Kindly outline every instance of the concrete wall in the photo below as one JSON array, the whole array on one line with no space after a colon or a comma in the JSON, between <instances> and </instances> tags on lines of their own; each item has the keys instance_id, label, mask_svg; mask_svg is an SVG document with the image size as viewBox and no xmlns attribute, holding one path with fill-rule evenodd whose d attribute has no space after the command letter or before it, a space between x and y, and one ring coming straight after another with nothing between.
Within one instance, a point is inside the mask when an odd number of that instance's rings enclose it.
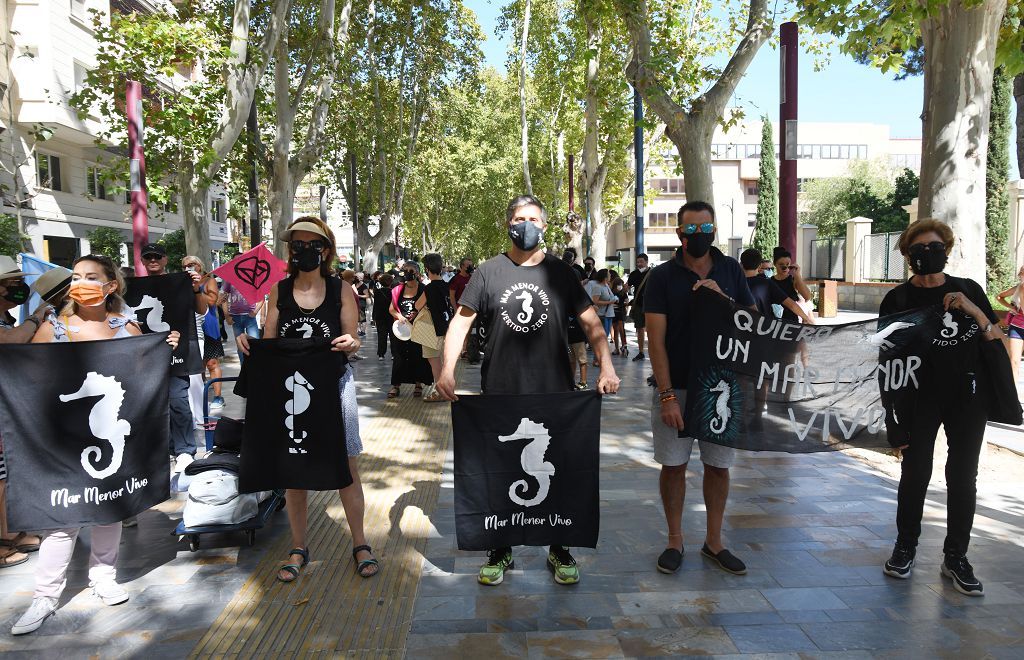
<instances>
[{"instance_id":1,"label":"concrete wall","mask_svg":"<svg viewBox=\"0 0 1024 660\"><path fill-rule=\"evenodd\" d=\"M852 311L870 313L877 313L883 298L890 290L900 283L895 282L889 283L860 283L838 282L838 309L844 311ZM809 281L808 285L813 295L817 298L818 281Z\"/></svg>"}]
</instances>

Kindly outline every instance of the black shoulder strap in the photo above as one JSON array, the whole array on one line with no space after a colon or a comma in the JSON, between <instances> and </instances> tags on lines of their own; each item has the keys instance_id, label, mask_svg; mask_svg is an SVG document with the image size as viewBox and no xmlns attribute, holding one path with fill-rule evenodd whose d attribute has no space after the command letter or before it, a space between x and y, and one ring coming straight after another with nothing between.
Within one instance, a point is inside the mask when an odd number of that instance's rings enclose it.
<instances>
[{"instance_id":1,"label":"black shoulder strap","mask_svg":"<svg viewBox=\"0 0 1024 660\"><path fill-rule=\"evenodd\" d=\"M293 293L293 287L294 281L292 277L286 277L278 283L277 309L284 309L290 306L295 305Z\"/></svg>"}]
</instances>

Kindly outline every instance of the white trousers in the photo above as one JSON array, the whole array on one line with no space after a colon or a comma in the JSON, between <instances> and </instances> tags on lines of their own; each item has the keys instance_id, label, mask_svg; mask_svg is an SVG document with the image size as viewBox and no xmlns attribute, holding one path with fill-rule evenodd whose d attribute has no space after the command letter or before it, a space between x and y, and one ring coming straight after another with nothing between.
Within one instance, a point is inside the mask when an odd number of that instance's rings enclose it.
<instances>
[{"instance_id":1,"label":"white trousers","mask_svg":"<svg viewBox=\"0 0 1024 660\"><path fill-rule=\"evenodd\" d=\"M43 537L38 554L38 563L35 571L36 585L34 597L59 598L66 586L66 573L73 554L75 543L82 528L69 528L49 532ZM119 522L107 525L91 526L91 549L89 563L89 578L92 583L116 581L115 565L117 560L122 529L122 523Z\"/></svg>"}]
</instances>

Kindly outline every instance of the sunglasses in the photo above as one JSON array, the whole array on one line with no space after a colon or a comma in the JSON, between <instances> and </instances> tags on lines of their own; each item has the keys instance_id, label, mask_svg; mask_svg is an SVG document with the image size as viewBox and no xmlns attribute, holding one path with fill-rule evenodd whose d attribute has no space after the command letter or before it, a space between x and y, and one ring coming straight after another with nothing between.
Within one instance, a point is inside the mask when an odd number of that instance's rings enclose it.
<instances>
[{"instance_id":1,"label":"sunglasses","mask_svg":"<svg viewBox=\"0 0 1024 660\"><path fill-rule=\"evenodd\" d=\"M324 241L318 239L310 241L294 240L290 241L290 246L292 251L297 252L305 250L307 247L317 251L323 250L326 246Z\"/></svg>"},{"instance_id":2,"label":"sunglasses","mask_svg":"<svg viewBox=\"0 0 1024 660\"><path fill-rule=\"evenodd\" d=\"M152 254L145 254L147 255L142 255L142 259L146 261L157 261L165 257L164 255Z\"/></svg>"},{"instance_id":3,"label":"sunglasses","mask_svg":"<svg viewBox=\"0 0 1024 660\"><path fill-rule=\"evenodd\" d=\"M714 233L715 229L715 225L712 223L703 223L699 225L695 224L688 224L683 227L684 234L688 235L692 235L697 233L710 234Z\"/></svg>"},{"instance_id":4,"label":"sunglasses","mask_svg":"<svg viewBox=\"0 0 1024 660\"><path fill-rule=\"evenodd\" d=\"M911 252L934 251L945 251L946 247L944 243L940 241L935 241L927 243L921 243L912 245L909 250Z\"/></svg>"}]
</instances>

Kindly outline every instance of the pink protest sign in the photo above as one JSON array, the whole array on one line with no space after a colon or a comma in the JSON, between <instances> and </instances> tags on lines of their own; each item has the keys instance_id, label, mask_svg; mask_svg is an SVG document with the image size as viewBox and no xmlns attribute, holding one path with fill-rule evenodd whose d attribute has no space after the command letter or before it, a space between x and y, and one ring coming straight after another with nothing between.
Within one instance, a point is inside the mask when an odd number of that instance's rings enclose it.
<instances>
[{"instance_id":1,"label":"pink protest sign","mask_svg":"<svg viewBox=\"0 0 1024 660\"><path fill-rule=\"evenodd\" d=\"M287 263L274 256L263 243L238 256L210 273L217 275L237 289L242 296L251 304L261 301L274 284L287 276Z\"/></svg>"}]
</instances>

